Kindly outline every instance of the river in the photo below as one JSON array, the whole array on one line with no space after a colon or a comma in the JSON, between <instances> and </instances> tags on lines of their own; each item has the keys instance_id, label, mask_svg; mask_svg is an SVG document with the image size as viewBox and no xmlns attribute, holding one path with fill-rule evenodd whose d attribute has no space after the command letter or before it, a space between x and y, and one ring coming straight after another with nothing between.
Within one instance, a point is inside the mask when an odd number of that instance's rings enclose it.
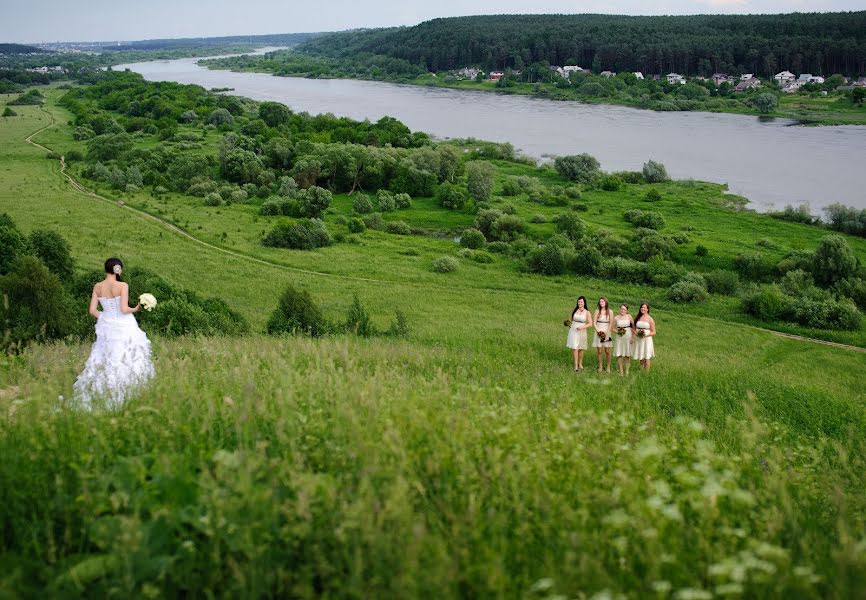
<instances>
[{"instance_id":1,"label":"river","mask_svg":"<svg viewBox=\"0 0 866 600\"><path fill-rule=\"evenodd\" d=\"M480 92L352 80L332 80L277 77L267 74L208 70L197 65L197 58L124 64L115 69L129 68L150 80L197 84L207 88L233 88L232 93L263 101L279 101L298 112L327 113L354 118L376 120L385 115L397 118L412 129L424 131L439 138L474 138L511 143L523 153L536 158L587 152L597 157L605 170L637 170L650 158L664 163L673 178L702 180L728 184L730 192L748 197L752 208L764 211L807 202L815 213L834 201L866 209L866 126L812 127L792 126L791 121L740 115L691 112L656 112L609 105L593 105Z\"/></svg>"}]
</instances>

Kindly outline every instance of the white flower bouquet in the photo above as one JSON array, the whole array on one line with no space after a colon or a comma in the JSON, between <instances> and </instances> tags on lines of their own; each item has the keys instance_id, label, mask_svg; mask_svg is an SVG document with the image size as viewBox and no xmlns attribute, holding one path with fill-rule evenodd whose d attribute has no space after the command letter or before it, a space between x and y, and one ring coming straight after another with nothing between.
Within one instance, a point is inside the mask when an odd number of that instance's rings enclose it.
<instances>
[{"instance_id":1,"label":"white flower bouquet","mask_svg":"<svg viewBox=\"0 0 866 600\"><path fill-rule=\"evenodd\" d=\"M140 303L145 310L150 311L157 305L157 300L152 294L148 293L140 294L139 301Z\"/></svg>"}]
</instances>

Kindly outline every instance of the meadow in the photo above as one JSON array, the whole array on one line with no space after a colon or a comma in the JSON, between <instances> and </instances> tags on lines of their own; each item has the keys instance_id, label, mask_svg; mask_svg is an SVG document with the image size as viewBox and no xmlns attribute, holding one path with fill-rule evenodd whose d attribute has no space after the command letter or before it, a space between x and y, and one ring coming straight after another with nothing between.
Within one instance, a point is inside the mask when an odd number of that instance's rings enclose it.
<instances>
[{"instance_id":1,"label":"meadow","mask_svg":"<svg viewBox=\"0 0 866 600\"><path fill-rule=\"evenodd\" d=\"M409 318L410 334L403 340L334 335L319 339L265 336L153 339L158 379L120 412L81 413L69 402L72 384L88 353L88 343L66 342L34 346L20 356L2 357L0 386L0 598L36 597L559 598L859 598L866 589L866 520L864 353L778 337L750 325L730 297L686 309L658 298L659 290L575 276L548 277L524 273L506 256L486 265L463 260L456 273L431 273L430 261L459 249L449 236L400 236L367 230L358 240L307 252L264 248L259 241L271 222L251 204L204 208L198 198L123 194L124 205L80 194L61 177L58 163L23 138L53 123L33 140L61 153L77 146L55 94L44 109L26 106L0 124L0 207L24 230L52 227L69 239L79 270L95 270L108 255L120 255L128 265L143 265L180 285L223 298L261 331L285 284L307 289L331 319L340 319L356 293L383 330L398 308ZM659 333L653 371L620 378L572 372L562 324L578 293L632 303L650 295ZM782 256L787 248L812 248L826 232L727 207L718 185L676 182L659 185L664 199L655 204L673 229L687 225L723 266L745 245ZM640 201L629 187L617 192L585 192L586 222L622 230L622 210ZM435 209L428 199L415 199L412 209L386 214L419 230L463 230L472 216ZM197 243L130 207L164 218L205 242ZM553 209L506 198L523 217ZM336 194L329 224L348 212L349 198ZM831 332L833 339L864 345L862 332ZM501 178L533 167L497 163ZM848 239L861 261L866 254L862 240ZM532 226L550 234L549 222Z\"/></svg>"}]
</instances>

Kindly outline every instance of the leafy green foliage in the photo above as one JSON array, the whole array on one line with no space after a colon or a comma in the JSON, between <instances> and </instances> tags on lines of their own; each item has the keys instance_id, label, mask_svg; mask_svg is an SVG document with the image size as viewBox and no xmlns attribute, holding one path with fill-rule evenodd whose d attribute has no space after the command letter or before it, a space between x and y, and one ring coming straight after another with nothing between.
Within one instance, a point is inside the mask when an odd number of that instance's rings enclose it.
<instances>
[{"instance_id":1,"label":"leafy green foliage","mask_svg":"<svg viewBox=\"0 0 866 600\"><path fill-rule=\"evenodd\" d=\"M320 309L316 304L307 290L299 290L290 285L285 288L280 298L277 306L267 323L267 332L272 335L279 334L304 334L312 336L318 336L324 333L327 327L324 317Z\"/></svg>"}]
</instances>

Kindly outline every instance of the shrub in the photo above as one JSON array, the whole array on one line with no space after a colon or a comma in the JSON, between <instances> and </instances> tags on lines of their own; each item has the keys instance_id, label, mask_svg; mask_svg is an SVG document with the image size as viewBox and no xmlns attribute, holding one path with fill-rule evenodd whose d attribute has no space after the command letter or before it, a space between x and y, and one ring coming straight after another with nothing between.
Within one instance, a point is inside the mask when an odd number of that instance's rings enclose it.
<instances>
[{"instance_id":1,"label":"shrub","mask_svg":"<svg viewBox=\"0 0 866 600\"><path fill-rule=\"evenodd\" d=\"M492 242L488 243L486 249L490 252L504 254L509 252L509 244L505 242L497 241Z\"/></svg>"},{"instance_id":2,"label":"shrub","mask_svg":"<svg viewBox=\"0 0 866 600\"><path fill-rule=\"evenodd\" d=\"M517 209L514 205L509 203L510 204L505 204L501 206L500 210L505 214L514 215L518 213Z\"/></svg>"},{"instance_id":3,"label":"shrub","mask_svg":"<svg viewBox=\"0 0 866 600\"><path fill-rule=\"evenodd\" d=\"M650 160L643 165L642 172L644 179L649 183L659 183L671 180L664 165L662 163Z\"/></svg>"},{"instance_id":4,"label":"shrub","mask_svg":"<svg viewBox=\"0 0 866 600\"><path fill-rule=\"evenodd\" d=\"M691 240L687 233L680 232L674 234L670 236L670 240L678 245L688 244Z\"/></svg>"},{"instance_id":5,"label":"shrub","mask_svg":"<svg viewBox=\"0 0 866 600\"><path fill-rule=\"evenodd\" d=\"M497 169L491 164L486 162L474 161L468 164L466 168L467 176L467 188L468 192L472 198L479 202L489 201L492 195L493 179Z\"/></svg>"},{"instance_id":6,"label":"shrub","mask_svg":"<svg viewBox=\"0 0 866 600\"><path fill-rule=\"evenodd\" d=\"M316 186L311 187L297 194L299 207L301 215L313 219L319 219L331 204L332 200L332 196L331 192L323 188Z\"/></svg>"},{"instance_id":7,"label":"shrub","mask_svg":"<svg viewBox=\"0 0 866 600\"><path fill-rule=\"evenodd\" d=\"M646 261L646 269L649 282L656 286L665 287L670 286L681 279L685 276L685 271L683 267L675 263L660 256L656 255Z\"/></svg>"},{"instance_id":8,"label":"shrub","mask_svg":"<svg viewBox=\"0 0 866 600\"><path fill-rule=\"evenodd\" d=\"M597 177L600 172L600 166L598 161L591 155L585 153L574 156L569 156L557 157L554 162L554 166L557 172L563 177L569 180L581 183L588 183Z\"/></svg>"},{"instance_id":9,"label":"shrub","mask_svg":"<svg viewBox=\"0 0 866 600\"><path fill-rule=\"evenodd\" d=\"M333 241L323 222L318 219L304 219L297 222L290 222L286 221L279 223L264 237L262 242L266 246L303 250L307 250L330 245Z\"/></svg>"},{"instance_id":10,"label":"shrub","mask_svg":"<svg viewBox=\"0 0 866 600\"><path fill-rule=\"evenodd\" d=\"M223 200L220 194L216 192L210 192L205 196L204 201L204 206L219 206L223 204Z\"/></svg>"},{"instance_id":11,"label":"shrub","mask_svg":"<svg viewBox=\"0 0 866 600\"><path fill-rule=\"evenodd\" d=\"M580 241L584 236L586 232L586 225L581 219L572 213L559 213L554 219L555 224L558 231L568 236L575 243Z\"/></svg>"},{"instance_id":12,"label":"shrub","mask_svg":"<svg viewBox=\"0 0 866 600\"><path fill-rule=\"evenodd\" d=\"M72 162L77 162L84 161L85 157L84 153L80 150L76 149L72 149L65 154L65 159L67 163Z\"/></svg>"},{"instance_id":13,"label":"shrub","mask_svg":"<svg viewBox=\"0 0 866 600\"><path fill-rule=\"evenodd\" d=\"M453 210L459 210L465 207L467 198L466 194L460 186L448 183L443 183L439 188L437 192L437 199L441 207Z\"/></svg>"},{"instance_id":14,"label":"shrub","mask_svg":"<svg viewBox=\"0 0 866 600\"><path fill-rule=\"evenodd\" d=\"M587 212L589 208L587 204L583 202L575 202L570 205L571 210L578 212Z\"/></svg>"},{"instance_id":15,"label":"shrub","mask_svg":"<svg viewBox=\"0 0 866 600\"><path fill-rule=\"evenodd\" d=\"M654 256L660 256L664 258L670 258L673 250L673 245L671 241L659 235L650 235L642 237L638 243L638 255L642 260L646 260Z\"/></svg>"},{"instance_id":16,"label":"shrub","mask_svg":"<svg viewBox=\"0 0 866 600\"><path fill-rule=\"evenodd\" d=\"M529 223L539 224L547 222L547 220L545 216L540 214L533 214L529 219Z\"/></svg>"},{"instance_id":17,"label":"shrub","mask_svg":"<svg viewBox=\"0 0 866 600\"><path fill-rule=\"evenodd\" d=\"M834 294L840 298L848 298L854 302L860 309L866 311L866 280L854 277L837 282L833 289Z\"/></svg>"},{"instance_id":18,"label":"shrub","mask_svg":"<svg viewBox=\"0 0 866 600\"><path fill-rule=\"evenodd\" d=\"M624 219L637 227L643 227L656 230L659 230L665 227L665 220L661 214L653 211L643 211L639 209L632 209L624 212Z\"/></svg>"},{"instance_id":19,"label":"shrub","mask_svg":"<svg viewBox=\"0 0 866 600\"><path fill-rule=\"evenodd\" d=\"M495 221L503 215L503 213L496 209L484 209L477 213L475 221L475 228L481 231L488 241L494 241L493 232L493 225Z\"/></svg>"},{"instance_id":20,"label":"shrub","mask_svg":"<svg viewBox=\"0 0 866 600\"><path fill-rule=\"evenodd\" d=\"M623 187L624 183L622 179L615 175L607 175L602 177L598 182L598 187L604 191L614 192L619 190Z\"/></svg>"},{"instance_id":21,"label":"shrub","mask_svg":"<svg viewBox=\"0 0 866 600\"><path fill-rule=\"evenodd\" d=\"M514 196L519 195L522 191L520 184L515 177L508 177L503 183L503 188L501 194L503 196Z\"/></svg>"},{"instance_id":22,"label":"shrub","mask_svg":"<svg viewBox=\"0 0 866 600\"><path fill-rule=\"evenodd\" d=\"M494 222L491 228L491 233L493 240L506 241L513 241L523 234L526 228L525 224L520 218L515 215L506 215L499 216Z\"/></svg>"},{"instance_id":23,"label":"shrub","mask_svg":"<svg viewBox=\"0 0 866 600\"><path fill-rule=\"evenodd\" d=\"M629 255L629 245L626 240L606 229L598 229L588 237L587 244L598 249L604 257L625 256Z\"/></svg>"},{"instance_id":24,"label":"shrub","mask_svg":"<svg viewBox=\"0 0 866 600\"><path fill-rule=\"evenodd\" d=\"M409 335L410 331L409 321L403 312L398 309L395 312L395 317L390 326L387 332L387 336L398 337L406 337Z\"/></svg>"},{"instance_id":25,"label":"shrub","mask_svg":"<svg viewBox=\"0 0 866 600\"><path fill-rule=\"evenodd\" d=\"M770 217L781 220L792 222L801 223L809 225L816 224L821 221L818 217L811 215L809 204L802 204L797 207L790 205L786 205L783 211L779 212L773 212L767 213Z\"/></svg>"},{"instance_id":26,"label":"shrub","mask_svg":"<svg viewBox=\"0 0 866 600\"><path fill-rule=\"evenodd\" d=\"M565 253L563 249L556 245L548 243L542 246L535 248L528 253L526 257L526 265L529 271L549 275L559 275L565 272L567 263Z\"/></svg>"},{"instance_id":27,"label":"shrub","mask_svg":"<svg viewBox=\"0 0 866 600\"><path fill-rule=\"evenodd\" d=\"M365 225L369 229L384 231L386 224L380 213L376 212L368 215L365 215L362 219Z\"/></svg>"},{"instance_id":28,"label":"shrub","mask_svg":"<svg viewBox=\"0 0 866 600\"><path fill-rule=\"evenodd\" d=\"M835 234L826 236L820 241L813 258L811 269L817 283L828 286L854 275L858 266L858 261L844 237Z\"/></svg>"},{"instance_id":29,"label":"shrub","mask_svg":"<svg viewBox=\"0 0 866 600\"><path fill-rule=\"evenodd\" d=\"M735 272L721 269L709 272L704 274L705 279L708 291L713 294L730 295L735 294L739 287L739 278Z\"/></svg>"},{"instance_id":30,"label":"shrub","mask_svg":"<svg viewBox=\"0 0 866 600\"><path fill-rule=\"evenodd\" d=\"M692 281L682 281L682 280L671 285L666 292L666 297L669 301L680 303L703 302L709 297L706 288Z\"/></svg>"},{"instance_id":31,"label":"shrub","mask_svg":"<svg viewBox=\"0 0 866 600\"><path fill-rule=\"evenodd\" d=\"M280 185L277 194L280 196L290 198L295 197L299 190L297 182L292 177L286 176L280 177Z\"/></svg>"},{"instance_id":32,"label":"shrub","mask_svg":"<svg viewBox=\"0 0 866 600\"><path fill-rule=\"evenodd\" d=\"M355 294L352 303L347 311L344 326L345 330L362 337L369 337L375 335L376 331L370 319L369 314L361 302L357 294Z\"/></svg>"},{"instance_id":33,"label":"shrub","mask_svg":"<svg viewBox=\"0 0 866 600\"><path fill-rule=\"evenodd\" d=\"M866 236L866 209L857 210L856 208L848 207L838 203L834 203L824 209L827 215L830 226L833 229L845 233L861 236Z\"/></svg>"},{"instance_id":34,"label":"shrub","mask_svg":"<svg viewBox=\"0 0 866 600\"><path fill-rule=\"evenodd\" d=\"M0 349L7 351L18 350L32 342L61 339L73 331L74 317L72 313L74 303L63 288L59 278L54 274L35 256L23 256L11 262L7 273L0 277L0 323L3 323L4 335L0 340Z\"/></svg>"},{"instance_id":35,"label":"shrub","mask_svg":"<svg viewBox=\"0 0 866 600\"><path fill-rule=\"evenodd\" d=\"M263 202L260 208L260 214L264 216L276 216L284 214L284 209L285 201L277 197L271 197Z\"/></svg>"},{"instance_id":36,"label":"shrub","mask_svg":"<svg viewBox=\"0 0 866 600\"><path fill-rule=\"evenodd\" d=\"M365 194L357 194L352 202L352 208L355 213L360 214L369 214L375 209L371 198Z\"/></svg>"},{"instance_id":37,"label":"shrub","mask_svg":"<svg viewBox=\"0 0 866 600\"><path fill-rule=\"evenodd\" d=\"M708 249L704 246L700 244L696 246L695 251L695 255L699 257L706 257L709 253Z\"/></svg>"},{"instance_id":38,"label":"shrub","mask_svg":"<svg viewBox=\"0 0 866 600\"><path fill-rule=\"evenodd\" d=\"M602 260L602 254L596 247L584 247L577 252L571 259L571 270L578 275L595 275L599 270Z\"/></svg>"},{"instance_id":39,"label":"shrub","mask_svg":"<svg viewBox=\"0 0 866 600\"><path fill-rule=\"evenodd\" d=\"M350 232L355 233L360 233L362 232L367 228L363 220L359 218L353 218L348 220L347 225Z\"/></svg>"},{"instance_id":40,"label":"shrub","mask_svg":"<svg viewBox=\"0 0 866 600\"><path fill-rule=\"evenodd\" d=\"M386 232L393 234L402 235L411 235L411 229L409 225L403 221L394 221L387 223L386 228Z\"/></svg>"},{"instance_id":41,"label":"shrub","mask_svg":"<svg viewBox=\"0 0 866 600\"><path fill-rule=\"evenodd\" d=\"M768 321L775 321L779 319L785 309L787 301L781 289L775 285L757 287L743 295L742 301L744 312L761 320Z\"/></svg>"},{"instance_id":42,"label":"shrub","mask_svg":"<svg viewBox=\"0 0 866 600\"><path fill-rule=\"evenodd\" d=\"M321 335L326 329L326 324L322 312L306 290L297 290L289 284L280 298L278 305L270 317L267 324L267 330L268 334L300 333L315 336Z\"/></svg>"},{"instance_id":43,"label":"shrub","mask_svg":"<svg viewBox=\"0 0 866 600\"><path fill-rule=\"evenodd\" d=\"M798 269L811 272L814 256L814 252L803 250L793 250L788 252L782 260L776 265L776 269L779 274L783 275L789 271Z\"/></svg>"},{"instance_id":44,"label":"shrub","mask_svg":"<svg viewBox=\"0 0 866 600\"><path fill-rule=\"evenodd\" d=\"M0 274L6 273L11 269L12 265L19 257L30 252L26 240L4 212L4 223L0 224Z\"/></svg>"},{"instance_id":45,"label":"shrub","mask_svg":"<svg viewBox=\"0 0 866 600\"><path fill-rule=\"evenodd\" d=\"M412 200L410 195L406 193L397 193L394 197L395 202L397 209L405 209L411 207Z\"/></svg>"},{"instance_id":46,"label":"shrub","mask_svg":"<svg viewBox=\"0 0 866 600\"><path fill-rule=\"evenodd\" d=\"M574 186L570 186L565 189L564 194L566 197L572 200L580 200L582 197L582 193L579 188Z\"/></svg>"},{"instance_id":47,"label":"shrub","mask_svg":"<svg viewBox=\"0 0 866 600\"><path fill-rule=\"evenodd\" d=\"M484 235L480 230L472 228L464 230L460 238L460 243L462 247L473 249L483 248L486 242Z\"/></svg>"},{"instance_id":48,"label":"shrub","mask_svg":"<svg viewBox=\"0 0 866 600\"><path fill-rule=\"evenodd\" d=\"M642 262L620 257L603 259L599 268L599 276L624 283L633 283L640 284L650 282L649 272L646 264Z\"/></svg>"},{"instance_id":49,"label":"shrub","mask_svg":"<svg viewBox=\"0 0 866 600\"><path fill-rule=\"evenodd\" d=\"M814 287L814 279L810 273L799 269L788 271L783 277L779 284L782 290L787 294L791 296L797 296L806 293Z\"/></svg>"},{"instance_id":50,"label":"shrub","mask_svg":"<svg viewBox=\"0 0 866 600\"><path fill-rule=\"evenodd\" d=\"M394 194L386 190L380 190L377 194L377 207L379 212L392 212L396 210L397 206Z\"/></svg>"},{"instance_id":51,"label":"shrub","mask_svg":"<svg viewBox=\"0 0 866 600\"><path fill-rule=\"evenodd\" d=\"M27 239L30 251L41 260L44 265L62 281L70 281L74 273L74 263L69 245L63 237L55 231L47 230L33 230Z\"/></svg>"},{"instance_id":52,"label":"shrub","mask_svg":"<svg viewBox=\"0 0 866 600\"><path fill-rule=\"evenodd\" d=\"M660 192L656 188L651 188L643 195L643 200L647 202L657 202L661 200L662 196Z\"/></svg>"},{"instance_id":53,"label":"shrub","mask_svg":"<svg viewBox=\"0 0 866 600\"><path fill-rule=\"evenodd\" d=\"M434 260L432 264L432 271L439 273L447 273L456 271L459 265L458 261L456 258L449 256L443 256Z\"/></svg>"},{"instance_id":54,"label":"shrub","mask_svg":"<svg viewBox=\"0 0 866 600\"><path fill-rule=\"evenodd\" d=\"M768 275L769 267L763 254L756 253L739 254L734 260L734 265L735 269L740 276L745 279L755 281L760 281Z\"/></svg>"}]
</instances>

